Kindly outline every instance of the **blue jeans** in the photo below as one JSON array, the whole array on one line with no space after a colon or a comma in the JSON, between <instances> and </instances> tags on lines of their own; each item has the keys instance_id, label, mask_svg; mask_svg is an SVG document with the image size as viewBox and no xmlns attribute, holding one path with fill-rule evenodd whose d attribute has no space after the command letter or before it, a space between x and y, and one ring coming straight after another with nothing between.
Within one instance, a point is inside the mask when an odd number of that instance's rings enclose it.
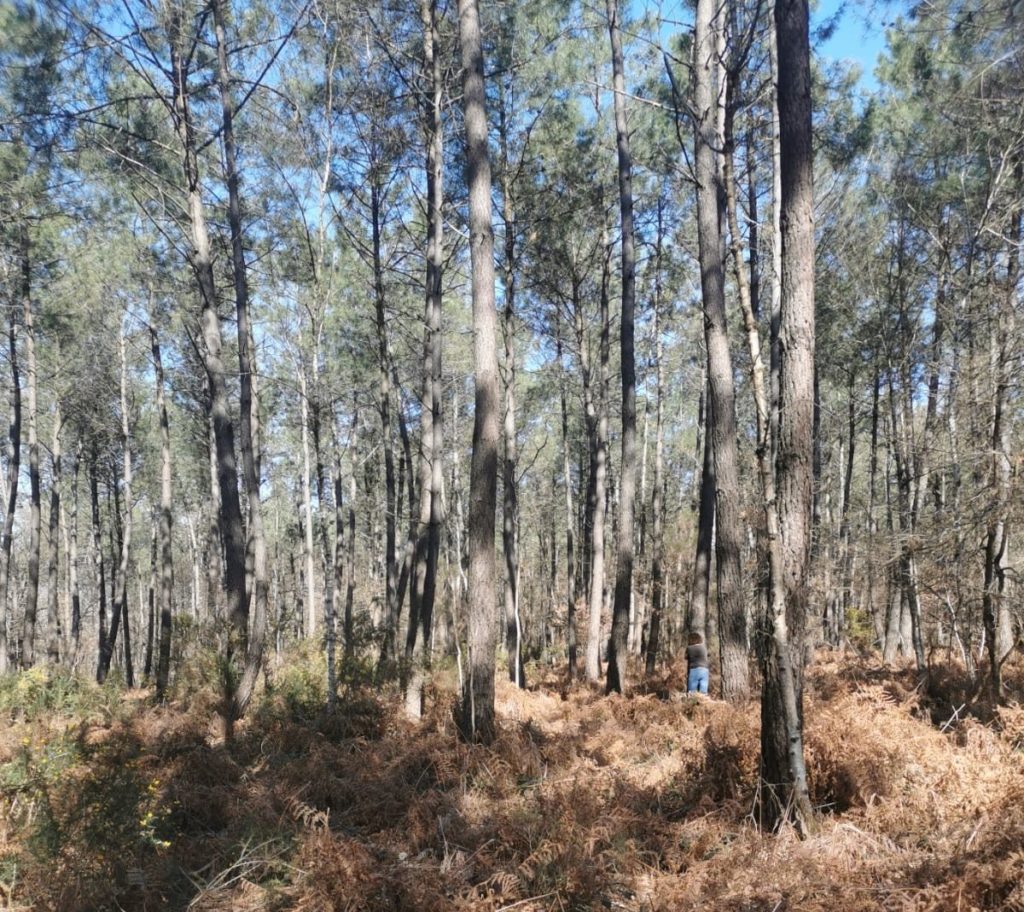
<instances>
[{"instance_id":1,"label":"blue jeans","mask_svg":"<svg viewBox=\"0 0 1024 912\"><path fill-rule=\"evenodd\" d=\"M709 669L704 667L697 667L689 669L688 676L688 693L698 692L705 695L708 693L709 679Z\"/></svg>"}]
</instances>

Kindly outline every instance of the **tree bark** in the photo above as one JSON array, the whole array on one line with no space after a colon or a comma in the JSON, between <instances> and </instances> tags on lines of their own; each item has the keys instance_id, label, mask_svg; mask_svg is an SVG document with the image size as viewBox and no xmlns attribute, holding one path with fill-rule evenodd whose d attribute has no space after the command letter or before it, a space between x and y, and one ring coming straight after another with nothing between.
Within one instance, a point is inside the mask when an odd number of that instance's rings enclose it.
<instances>
[{"instance_id":1,"label":"tree bark","mask_svg":"<svg viewBox=\"0 0 1024 912\"><path fill-rule=\"evenodd\" d=\"M634 552L634 521L636 474L636 393L634 341L635 275L636 264L630 144L625 106L624 66L620 22L620 10L617 0L606 0L606 5L612 60L621 229L621 261L622 303L620 321L620 341L622 416L616 579L611 635L609 643L606 691L621 693L626 689L627 638L632 592Z\"/></svg>"},{"instance_id":2,"label":"tree bark","mask_svg":"<svg viewBox=\"0 0 1024 912\"><path fill-rule=\"evenodd\" d=\"M192 246L191 265L196 277L200 300L201 353L209 387L209 406L214 436L219 504L219 531L223 543L228 630L224 667L224 701L225 733L230 739L235 720L244 709L240 698L246 696L240 688L242 672L240 664L248 650L249 610L246 581L246 544L239 493L233 422L230 415L211 247L202 197L196 143L189 102L189 67L179 50L185 41L180 17L175 15L170 25L171 67L174 125L181 146L183 173L188 202ZM242 370L243 381L251 372Z\"/></svg>"},{"instance_id":3,"label":"tree bark","mask_svg":"<svg viewBox=\"0 0 1024 912\"><path fill-rule=\"evenodd\" d=\"M599 324L600 328L598 363L595 376L586 327L581 278L573 274L571 295L577 347L579 354L587 435L590 452L590 463L584 531L586 546L583 557L590 567L584 577L584 586L588 599L588 634L585 669L589 683L598 683L601 676L601 637L605 589L605 552L607 497L609 371L610 339L609 314L611 275L611 247L604 232Z\"/></svg>"},{"instance_id":4,"label":"tree bark","mask_svg":"<svg viewBox=\"0 0 1024 912\"><path fill-rule=\"evenodd\" d=\"M156 694L158 700L164 699L169 682L172 629L173 591L172 508L172 469L169 421L164 389L164 372L160 344L155 326L151 323L150 327L151 347L155 376L156 400L160 432L161 458L161 490L157 526L159 594L158 602L159 622L158 653L156 679Z\"/></svg>"},{"instance_id":5,"label":"tree bark","mask_svg":"<svg viewBox=\"0 0 1024 912\"><path fill-rule=\"evenodd\" d=\"M354 598L356 563L356 511L357 487L355 466L353 463L349 479L348 538L347 563L347 584L343 623L344 637L344 658L349 661L354 655L355 646L354 635ZM353 408L352 425L348 449L354 454L357 450L359 411Z\"/></svg>"},{"instance_id":6,"label":"tree bark","mask_svg":"<svg viewBox=\"0 0 1024 912\"><path fill-rule=\"evenodd\" d=\"M59 398L55 405L53 440L51 450L52 473L50 495L49 538L49 557L47 590L48 602L48 661L54 665L61 660L61 650L64 632L60 611L59 586L59 559L62 471L61 436L63 421Z\"/></svg>"},{"instance_id":7,"label":"tree bark","mask_svg":"<svg viewBox=\"0 0 1024 912\"><path fill-rule=\"evenodd\" d=\"M111 626L100 657L98 682L102 684L109 673L119 627L124 626L125 666L125 678L129 687L134 686L131 659L130 630L127 606L127 585L133 525L132 520L132 473L131 430L128 407L128 389L127 346L122 319L119 334L119 349L121 370L120 397L122 448L122 493L124 508L120 540L120 556L112 603Z\"/></svg>"},{"instance_id":8,"label":"tree bark","mask_svg":"<svg viewBox=\"0 0 1024 912\"><path fill-rule=\"evenodd\" d=\"M301 477L303 531L303 556L305 583L305 614L303 626L305 639L312 641L316 634L317 625L316 612L314 560L314 539L310 476L311 468L309 436L309 395L304 366L299 365L296 370L299 387L300 415L299 420L302 458Z\"/></svg>"},{"instance_id":9,"label":"tree bark","mask_svg":"<svg viewBox=\"0 0 1024 912\"><path fill-rule=\"evenodd\" d=\"M419 492L419 515L406 654L413 666L412 677L407 686L406 710L417 717L423 713L423 678L432 661L432 627L443 516L443 429L441 409L443 393L442 362L442 286L444 253L443 184L443 124L442 117L443 83L436 0L421 0L420 13L423 32L423 75L429 89L424 95L424 137L426 149L427 230L424 317L423 374L420 433ZM415 655L418 638L420 656Z\"/></svg>"},{"instance_id":10,"label":"tree bark","mask_svg":"<svg viewBox=\"0 0 1024 912\"><path fill-rule=\"evenodd\" d=\"M69 531L67 579L70 605L70 664L75 668L80 657L81 635L81 604L79 584L78 525L79 490L79 478L82 444L79 440L74 456L71 473L71 504L70 517L66 527Z\"/></svg>"},{"instance_id":11,"label":"tree bark","mask_svg":"<svg viewBox=\"0 0 1024 912\"><path fill-rule=\"evenodd\" d=\"M699 424L703 421L704 431L701 452L701 468L699 478L697 535L688 617L690 631L699 634L704 641L708 642L708 618L707 611L710 595L710 583L714 548L716 488L712 442L710 433L711 417L711 403L706 379L701 400L703 411L697 420Z\"/></svg>"},{"instance_id":12,"label":"tree bark","mask_svg":"<svg viewBox=\"0 0 1024 912\"><path fill-rule=\"evenodd\" d=\"M9 428L7 455L8 468L7 499L2 541L0 545L0 674L9 669L9 628L8 597L14 525L20 469L22 410L21 385L17 347L17 331L16 308L10 307L9 311L8 334L11 375L11 416Z\"/></svg>"},{"instance_id":13,"label":"tree bark","mask_svg":"<svg viewBox=\"0 0 1024 912\"><path fill-rule=\"evenodd\" d=\"M992 499L987 524L984 567L983 620L987 645L990 699L995 703L1003 699L1002 663L1013 647L1013 618L1006 604L1009 562L1007 525L1011 487L1011 438L1012 410L1008 405L1014 376L1015 308L1020 268L1020 250L1022 234L1022 211L1019 203L1011 218L1004 297L1000 302L998 319L992 329L993 369L993 395L991 437L992 462L990 476ZM1017 164L1015 176L1018 191L1024 190L1024 165Z\"/></svg>"},{"instance_id":14,"label":"tree bark","mask_svg":"<svg viewBox=\"0 0 1024 912\"><path fill-rule=\"evenodd\" d=\"M577 675L576 586L575 547L575 509L573 501L573 489L570 462L570 452L568 410L566 388L566 373L563 363L561 322L559 318L556 331L556 357L559 367L559 386L562 440L562 469L565 493L566 571L566 624L568 676L570 683Z\"/></svg>"},{"instance_id":15,"label":"tree bark","mask_svg":"<svg viewBox=\"0 0 1024 912\"><path fill-rule=\"evenodd\" d=\"M103 550L98 478L100 469L98 452L94 444L90 454L89 473L92 541L95 583L97 595L97 679L100 673L100 658L106 651L107 625L107 601L106 568Z\"/></svg>"},{"instance_id":16,"label":"tree bark","mask_svg":"<svg viewBox=\"0 0 1024 912\"><path fill-rule=\"evenodd\" d=\"M516 267L516 224L508 145L508 127L504 84L499 78L499 145L501 157L502 217L504 232L503 270L504 302L501 327L504 345L502 372L504 391L503 437L504 443L503 475L502 536L504 563L505 646L508 657L509 678L517 687L525 687L525 673L522 654L522 629L519 600L519 532L518 457L516 419L516 397L517 369L515 343Z\"/></svg>"},{"instance_id":17,"label":"tree bark","mask_svg":"<svg viewBox=\"0 0 1024 912\"><path fill-rule=\"evenodd\" d=\"M775 472L779 520L780 573L771 579L771 605L762 697L762 775L766 788L762 813L773 826L789 818L803 835L815 830L803 753L802 714L802 650L808 600L812 490L815 316L814 297L813 165L807 0L777 0L773 15L779 50L778 104L780 123L782 260L780 346L779 434Z\"/></svg>"},{"instance_id":18,"label":"tree bark","mask_svg":"<svg viewBox=\"0 0 1024 912\"><path fill-rule=\"evenodd\" d=\"M469 623L470 679L463 697L461 732L466 739L490 743L496 734L494 701L495 679L495 560L494 547L500 398L496 368L496 332L491 183L485 103L484 63L478 0L458 0L459 27L463 72L463 101L466 136L467 183L469 190L469 220L474 351L475 403L469 515Z\"/></svg>"},{"instance_id":19,"label":"tree bark","mask_svg":"<svg viewBox=\"0 0 1024 912\"><path fill-rule=\"evenodd\" d=\"M225 23L229 3L225 0L212 0L218 59L218 79L222 109L222 135L226 181L228 190L228 219L231 237L232 267L235 294L240 382L240 409L239 424L244 486L248 501L246 553L252 555L251 588L247 587L248 602L245 606L245 622L252 618L252 630L246 641L246 658L243 674L235 693L231 711L234 718L240 718L244 713L252 694L261 667L267 619L268 588L266 548L260 501L259 402L256 386L256 369L245 258L244 254L236 147L233 125L234 102L226 46Z\"/></svg>"},{"instance_id":20,"label":"tree bark","mask_svg":"<svg viewBox=\"0 0 1024 912\"><path fill-rule=\"evenodd\" d=\"M38 438L37 433L37 375L34 325L31 298L31 265L29 241L27 229L23 228L21 235L22 300L26 358L27 434L30 499L28 562L28 584L25 603L22 652L22 668L30 668L35 662L35 632L37 617L41 555L41 493Z\"/></svg>"},{"instance_id":21,"label":"tree bark","mask_svg":"<svg viewBox=\"0 0 1024 912\"><path fill-rule=\"evenodd\" d=\"M150 579L145 601L146 609L145 619L146 625L146 635L143 664L143 687L148 686L152 676L154 642L157 636L156 627L156 611L158 578L157 573L158 545L158 516L155 510L152 519L150 558ZM140 603L142 603L140 590Z\"/></svg>"},{"instance_id":22,"label":"tree bark","mask_svg":"<svg viewBox=\"0 0 1024 912\"><path fill-rule=\"evenodd\" d=\"M312 373L311 430L315 462L315 476L319 509L318 527L320 543L322 572L324 579L323 618L326 659L327 711L334 711L337 698L336 665L335 661L336 645L336 634L337 560L338 548L343 539L343 525L338 523L339 510L335 507L335 524L338 535L332 548L329 526L329 490L336 498L341 496L341 486L332 485L327 473L323 453L322 426L322 406L318 363L319 357L318 346L315 345L311 365ZM300 378L304 378L304 373L300 370Z\"/></svg>"},{"instance_id":23,"label":"tree bark","mask_svg":"<svg viewBox=\"0 0 1024 912\"><path fill-rule=\"evenodd\" d=\"M715 0L699 0L695 25L695 99L697 122L695 132L695 161L697 184L698 236L709 387L708 433L711 439L715 480L715 545L722 698L740 701L749 694L746 619L741 571L742 536L733 373L727 331L724 279L721 188L716 167L718 97L713 81L717 63L716 36L724 24L716 22Z\"/></svg>"},{"instance_id":24,"label":"tree bark","mask_svg":"<svg viewBox=\"0 0 1024 912\"><path fill-rule=\"evenodd\" d=\"M664 592L663 566L664 546L663 522L664 504L664 367L661 315L662 248L663 243L662 206L659 200L658 213L658 230L655 253L655 289L653 305L654 360L656 383L655 451L652 502L651 611L650 621L645 660L645 673L649 676L655 672L660 645Z\"/></svg>"},{"instance_id":25,"label":"tree bark","mask_svg":"<svg viewBox=\"0 0 1024 912\"><path fill-rule=\"evenodd\" d=\"M385 479L385 549L384 553L385 573L385 596L384 633L380 655L379 668L382 672L397 658L397 636L400 606L398 598L397 521L398 480L396 479L392 422L393 399L386 317L386 303L381 252L381 187L375 178L371 188L372 245L376 328L378 348L378 410L381 422Z\"/></svg>"}]
</instances>

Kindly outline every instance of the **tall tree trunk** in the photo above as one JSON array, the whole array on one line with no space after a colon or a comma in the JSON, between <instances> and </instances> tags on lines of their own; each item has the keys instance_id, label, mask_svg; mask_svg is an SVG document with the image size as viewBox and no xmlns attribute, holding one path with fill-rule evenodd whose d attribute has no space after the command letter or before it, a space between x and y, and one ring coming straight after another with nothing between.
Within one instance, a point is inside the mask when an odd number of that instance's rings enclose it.
<instances>
[{"instance_id":1,"label":"tall tree trunk","mask_svg":"<svg viewBox=\"0 0 1024 912\"><path fill-rule=\"evenodd\" d=\"M333 558L334 588L335 603L334 608L336 628L337 604L341 596L342 586L346 581L345 576L346 565L345 558L346 535L345 537L346 523L344 501L344 481L340 451L336 437L334 418L331 414L335 524L335 541ZM351 612L350 607L346 601L345 627L343 625L343 635L347 637L346 642L351 641Z\"/></svg>"},{"instance_id":2,"label":"tall tree trunk","mask_svg":"<svg viewBox=\"0 0 1024 912\"><path fill-rule=\"evenodd\" d=\"M722 697L729 700L743 700L749 693L746 618L741 571L742 526L740 508L734 383L727 331L724 279L721 188L716 167L718 94L714 82L717 58L716 35L725 25L717 21L715 0L699 0L695 24L695 102L696 106L695 157L697 183L698 237L709 385L708 433L711 439L715 479L715 544Z\"/></svg>"},{"instance_id":3,"label":"tall tree trunk","mask_svg":"<svg viewBox=\"0 0 1024 912\"><path fill-rule=\"evenodd\" d=\"M814 287L813 181L808 13L807 0L777 0L773 15L779 50L778 101L781 137L781 167L782 283L781 294L779 432L776 469L781 574L772 578L769 630L762 697L762 777L768 785L762 810L772 825L788 817L802 834L814 830L815 823L809 795L802 740L802 651L808 601L808 578L811 530L815 332Z\"/></svg>"},{"instance_id":4,"label":"tall tree trunk","mask_svg":"<svg viewBox=\"0 0 1024 912\"><path fill-rule=\"evenodd\" d=\"M995 703L1003 698L1002 665L1014 644L1013 619L1006 603L1007 573L1009 567L1007 523L1011 488L1011 428L1013 411L1008 406L1013 375L1015 332L1015 311L1020 265L1020 252L1022 233L1022 208L1020 202L1011 217L1004 296L1000 302L998 318L991 331L994 364L991 439L992 464L990 476L992 498L987 525L984 568L983 619L988 649L990 698ZM1024 190L1024 164L1018 163L1015 172L1018 194Z\"/></svg>"},{"instance_id":5,"label":"tall tree trunk","mask_svg":"<svg viewBox=\"0 0 1024 912\"><path fill-rule=\"evenodd\" d=\"M516 224L508 145L508 128L503 76L499 80L499 145L501 157L502 217L504 232L503 282L504 286L504 306L501 326L504 345L502 378L504 382L505 403L503 421L504 456L503 473L502 539L504 562L505 645L508 657L509 679L519 687L525 687L525 673L522 654L522 628L519 600L519 510L517 466L516 392L517 372L515 342L516 268Z\"/></svg>"},{"instance_id":6,"label":"tall tree trunk","mask_svg":"<svg viewBox=\"0 0 1024 912\"><path fill-rule=\"evenodd\" d=\"M229 8L228 0L212 0L218 56L218 79L222 109L222 134L226 180L229 198L228 213L232 253L232 269L235 293L240 383L240 413L239 424L244 486L248 501L247 553L252 555L251 587L246 587L250 600L245 606L245 623L252 617L252 631L247 640L245 666L231 709L234 718L239 718L244 713L252 694L261 666L267 620L268 587L266 548L260 502L259 403L256 387L256 369L242 231L239 177L233 123L235 104L232 94L232 79L228 65L225 31L226 12Z\"/></svg>"},{"instance_id":7,"label":"tall tree trunk","mask_svg":"<svg viewBox=\"0 0 1024 912\"><path fill-rule=\"evenodd\" d=\"M299 365L296 370L299 386L300 412L300 434L302 458L301 480L303 532L303 557L305 584L305 614L303 626L305 639L311 640L315 637L317 628L315 589L314 556L314 536L310 478L311 468L309 436L309 395L304 366Z\"/></svg>"},{"instance_id":8,"label":"tall tree trunk","mask_svg":"<svg viewBox=\"0 0 1024 912\"><path fill-rule=\"evenodd\" d=\"M556 357L559 367L559 386L562 438L562 469L565 492L566 570L566 624L568 675L570 682L576 677L577 669L576 588L575 545L575 510L573 500L573 489L570 462L570 450L566 380L566 372L563 364L561 322L559 317L556 332Z\"/></svg>"},{"instance_id":9,"label":"tall tree trunk","mask_svg":"<svg viewBox=\"0 0 1024 912\"><path fill-rule=\"evenodd\" d=\"M495 561L494 546L500 399L496 366L496 331L491 182L485 102L484 65L478 0L458 0L459 30L463 72L463 101L465 122L474 344L475 405L470 487L469 529L469 620L470 680L463 697L461 729L465 738L490 743L497 732L494 714L495 666Z\"/></svg>"},{"instance_id":10,"label":"tall tree trunk","mask_svg":"<svg viewBox=\"0 0 1024 912\"><path fill-rule=\"evenodd\" d=\"M156 635L156 612L158 577L157 569L158 549L158 516L155 510L152 519L150 558L150 579L145 603L146 607L146 635L143 664L143 686L148 686L152 676L153 668L153 652Z\"/></svg>"},{"instance_id":11,"label":"tall tree trunk","mask_svg":"<svg viewBox=\"0 0 1024 912\"><path fill-rule=\"evenodd\" d=\"M212 402L207 389L204 404L207 411L207 446L210 489L207 508L209 520L207 529L205 546L207 562L206 583L206 613L208 618L219 623L223 622L224 570L225 565L221 516L222 512L219 483L216 438L213 421Z\"/></svg>"},{"instance_id":12,"label":"tall tree trunk","mask_svg":"<svg viewBox=\"0 0 1024 912\"><path fill-rule=\"evenodd\" d=\"M8 594L10 575L13 535L20 469L22 410L21 386L17 347L17 327L16 308L10 306L8 327L9 357L12 378L11 389L11 415L7 451L8 473L7 486L7 498L2 540L0 544L0 673L7 672L9 665L9 631Z\"/></svg>"},{"instance_id":13,"label":"tall tree trunk","mask_svg":"<svg viewBox=\"0 0 1024 912\"><path fill-rule=\"evenodd\" d=\"M430 90L424 96L424 135L426 150L427 227L423 365L423 389L421 407L421 444L419 494L419 519L407 646L407 655L415 668L429 669L432 659L432 626L437 584L437 572L444 512L443 495L443 460L444 440L441 408L443 393L442 362L442 284L444 255L443 182L443 74L436 0L421 0L420 11L423 34L423 72ZM407 710L418 716L423 710L423 674L415 670L407 688ZM419 660L415 654L419 631Z\"/></svg>"},{"instance_id":14,"label":"tall tree trunk","mask_svg":"<svg viewBox=\"0 0 1024 912\"><path fill-rule=\"evenodd\" d=\"M698 511L697 536L688 617L690 631L699 634L706 643L708 639L708 609L715 531L715 480L713 450L710 432L711 404L707 381L703 383L704 393L701 398L703 409L697 423L705 425L701 450L701 470L699 474Z\"/></svg>"},{"instance_id":15,"label":"tall tree trunk","mask_svg":"<svg viewBox=\"0 0 1024 912\"><path fill-rule=\"evenodd\" d=\"M97 594L97 679L100 674L100 657L106 653L107 625L107 599L106 568L103 550L98 478L100 469L98 452L94 444L90 454L89 473L92 541L95 583Z\"/></svg>"},{"instance_id":16,"label":"tall tree trunk","mask_svg":"<svg viewBox=\"0 0 1024 912\"><path fill-rule=\"evenodd\" d=\"M337 691L335 653L336 649L336 630L335 609L337 589L337 550L343 539L343 534L338 536L332 549L328 518L329 490L337 498L341 493L340 486L332 485L326 469L323 453L322 428L322 406L318 365L319 353L315 347L312 360L312 388L311 429L315 460L315 474L319 511L319 532L322 569L324 580L323 618L326 661L327 706L329 711L333 711L336 705ZM335 506L336 528L338 511Z\"/></svg>"},{"instance_id":17,"label":"tall tree trunk","mask_svg":"<svg viewBox=\"0 0 1024 912\"><path fill-rule=\"evenodd\" d=\"M857 417L856 402L856 371L851 370L848 378L847 442L846 463L843 469L839 531L841 554L841 565L842 573L840 586L841 590L836 600L836 609L835 628L833 632L833 645L842 646L846 633L848 613L853 604L853 566L852 533L850 517L850 509L856 448Z\"/></svg>"},{"instance_id":18,"label":"tall tree trunk","mask_svg":"<svg viewBox=\"0 0 1024 912\"><path fill-rule=\"evenodd\" d=\"M416 489L416 467L412 452L411 439L405 417L405 411L401 401L401 387L394 358L389 346L388 356L393 388L399 392L399 406L396 411L402 450L399 462L396 516L401 516L404 510L402 480L403 476L409 505L409 526L399 567L396 594L397 612L396 617L399 621L413 567L417 534L417 516L414 505L419 501ZM396 658L397 656L397 621L396 623Z\"/></svg>"},{"instance_id":19,"label":"tall tree trunk","mask_svg":"<svg viewBox=\"0 0 1024 912\"><path fill-rule=\"evenodd\" d=\"M392 422L393 399L386 317L386 303L381 252L381 188L376 177L371 186L371 208L374 292L378 357L378 411L380 415L385 475L385 550L384 554L385 584L385 628L381 649L379 666L382 672L397 656L397 635L400 607L398 599L398 567L396 547L396 534L398 487L400 482L396 479Z\"/></svg>"},{"instance_id":20,"label":"tall tree trunk","mask_svg":"<svg viewBox=\"0 0 1024 912\"><path fill-rule=\"evenodd\" d=\"M620 358L621 362L622 418L616 577L611 636L609 641L606 691L622 693L626 688L627 638L632 592L634 552L634 521L636 474L636 395L634 339L635 281L636 264L630 144L625 106L624 66L620 22L620 10L617 0L606 0L606 5L612 61L621 227L622 306L620 320Z\"/></svg>"},{"instance_id":21,"label":"tall tree trunk","mask_svg":"<svg viewBox=\"0 0 1024 912\"><path fill-rule=\"evenodd\" d=\"M356 565L356 513L357 485L354 454L358 452L357 446L359 413L358 408L354 408L348 449L353 455L352 466L349 478L348 539L347 562L347 584L343 623L344 635L344 656L347 661L353 657L355 648L354 635L354 619L353 615ZM340 455L338 472L340 476ZM336 454L339 449L335 443Z\"/></svg>"},{"instance_id":22,"label":"tall tree trunk","mask_svg":"<svg viewBox=\"0 0 1024 912\"><path fill-rule=\"evenodd\" d=\"M41 493L38 438L37 433L37 372L35 352L35 339L31 297L31 264L28 233L23 227L21 237L22 299L25 336L27 399L27 434L30 493L29 540L28 553L28 584L25 603L22 654L22 668L31 667L35 661L35 632L37 617L41 555Z\"/></svg>"},{"instance_id":23,"label":"tall tree trunk","mask_svg":"<svg viewBox=\"0 0 1024 912\"><path fill-rule=\"evenodd\" d=\"M664 382L662 329L660 320L663 240L662 205L659 199L658 212L658 230L655 252L655 288L653 306L654 359L656 385L655 451L652 502L651 612L645 662L645 673L649 676L653 674L656 668L661 635L661 627L664 597L663 561L664 553L663 518L664 506Z\"/></svg>"},{"instance_id":24,"label":"tall tree trunk","mask_svg":"<svg viewBox=\"0 0 1024 912\"><path fill-rule=\"evenodd\" d=\"M243 661L249 645L249 610L246 581L246 542L239 493L233 422L230 414L211 247L203 204L196 143L189 102L188 65L180 50L186 42L180 16L175 16L170 25L171 75L174 90L173 107L175 127L182 153L183 176L187 193L192 245L191 265L196 277L201 306L200 323L203 344L200 349L209 387L209 405L214 437L219 501L219 531L223 544L228 634L223 668L225 733L230 739L235 720L244 709L241 698L246 696L240 687ZM242 380L251 379L251 368L242 370ZM249 521L259 522L257 512ZM240 318L239 337L243 335Z\"/></svg>"},{"instance_id":25,"label":"tall tree trunk","mask_svg":"<svg viewBox=\"0 0 1024 912\"><path fill-rule=\"evenodd\" d=\"M156 679L156 699L164 699L169 682L172 629L173 591L172 508L172 469L169 421L164 388L164 373L160 346L155 324L150 324L151 347L155 376L156 399L160 432L161 458L161 491L157 525L159 593L158 605L159 617L158 653Z\"/></svg>"},{"instance_id":26,"label":"tall tree trunk","mask_svg":"<svg viewBox=\"0 0 1024 912\"><path fill-rule=\"evenodd\" d=\"M920 620L920 602L912 539L916 525L914 505L916 501L912 436L913 415L911 398L907 393L900 403L896 387L896 370L890 366L889 386L891 443L897 478L897 497L900 538L899 547L898 580L903 593L903 599L909 636L913 649L918 672L924 673L926 666ZM901 633L901 638L906 646L907 637Z\"/></svg>"},{"instance_id":27,"label":"tall tree trunk","mask_svg":"<svg viewBox=\"0 0 1024 912\"><path fill-rule=\"evenodd\" d=\"M782 188L781 130L778 91L771 92L772 210L771 243L772 271L771 298L769 316L769 389L771 460L772 465L776 465L777 449L779 437L779 412L781 400L780 385L780 343L783 249L781 212ZM773 21L768 28L769 62L772 85L777 87L779 75L778 48L778 35ZM776 0L769 0L773 19Z\"/></svg>"},{"instance_id":28,"label":"tall tree trunk","mask_svg":"<svg viewBox=\"0 0 1024 912\"><path fill-rule=\"evenodd\" d=\"M70 664L76 667L80 657L81 635L81 604L79 584L78 527L79 487L79 478L82 444L79 440L74 456L71 473L71 507L69 521L67 525L69 534L67 579L70 596L70 633L71 651Z\"/></svg>"},{"instance_id":29,"label":"tall tree trunk","mask_svg":"<svg viewBox=\"0 0 1024 912\"><path fill-rule=\"evenodd\" d=\"M585 590L588 596L589 614L587 649L585 660L586 675L589 682L598 683L601 675L600 653L605 587L605 540L607 509L608 424L610 332L609 327L609 313L611 274L611 248L605 231L600 298L600 327L599 358L596 379L587 336L581 280L574 275L572 286L572 300L576 336L579 352L587 433L591 454L584 529L587 545L582 559L589 562L589 571L584 575Z\"/></svg>"},{"instance_id":30,"label":"tall tree trunk","mask_svg":"<svg viewBox=\"0 0 1024 912\"><path fill-rule=\"evenodd\" d=\"M59 588L59 556L62 472L61 435L63 422L59 398L55 406L53 437L51 452L52 473L50 495L48 583L47 587L48 605L48 661L55 664L61 660L61 647L64 634L60 611Z\"/></svg>"},{"instance_id":31,"label":"tall tree trunk","mask_svg":"<svg viewBox=\"0 0 1024 912\"><path fill-rule=\"evenodd\" d=\"M120 387L121 430L122 440L122 473L120 497L124 505L124 517L122 523L120 539L120 556L114 588L110 630L100 657L98 681L101 685L109 673L120 625L124 627L125 680L129 687L134 686L131 655L129 616L127 609L127 589L132 533L132 469L131 430L128 407L128 387L127 346L122 319L119 329L119 348L121 372Z\"/></svg>"}]
</instances>

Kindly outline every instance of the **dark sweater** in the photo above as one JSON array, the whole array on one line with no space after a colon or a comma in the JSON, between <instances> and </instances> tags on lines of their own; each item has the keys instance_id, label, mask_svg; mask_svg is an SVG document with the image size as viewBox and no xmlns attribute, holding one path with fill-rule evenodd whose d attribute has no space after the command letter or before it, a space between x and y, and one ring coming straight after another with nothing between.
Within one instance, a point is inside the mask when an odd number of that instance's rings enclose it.
<instances>
[{"instance_id":1,"label":"dark sweater","mask_svg":"<svg viewBox=\"0 0 1024 912\"><path fill-rule=\"evenodd\" d=\"M691 669L696 668L708 668L708 656L706 644L700 643L701 644L688 645L686 651L688 667Z\"/></svg>"}]
</instances>

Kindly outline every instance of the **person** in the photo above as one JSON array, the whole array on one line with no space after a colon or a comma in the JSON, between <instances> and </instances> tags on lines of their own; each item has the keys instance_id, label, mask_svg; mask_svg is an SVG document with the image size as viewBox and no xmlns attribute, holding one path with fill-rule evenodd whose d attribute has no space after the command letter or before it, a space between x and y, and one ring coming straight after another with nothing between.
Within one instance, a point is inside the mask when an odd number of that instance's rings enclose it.
<instances>
[{"instance_id":1,"label":"person","mask_svg":"<svg viewBox=\"0 0 1024 912\"><path fill-rule=\"evenodd\" d=\"M686 653L688 670L687 677L687 692L708 695L709 679L709 669L707 648L700 633L693 632L689 635Z\"/></svg>"}]
</instances>

